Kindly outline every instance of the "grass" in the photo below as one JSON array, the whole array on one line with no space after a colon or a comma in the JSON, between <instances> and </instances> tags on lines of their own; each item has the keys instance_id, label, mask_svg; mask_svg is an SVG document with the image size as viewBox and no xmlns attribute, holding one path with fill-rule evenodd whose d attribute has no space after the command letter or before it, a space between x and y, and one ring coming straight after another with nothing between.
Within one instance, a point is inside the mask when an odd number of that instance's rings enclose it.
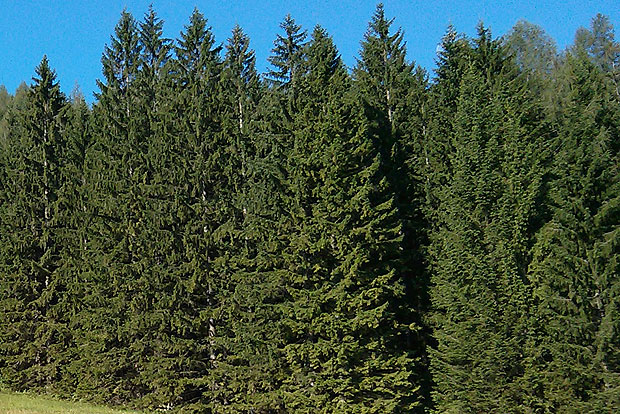
<instances>
[{"instance_id":1,"label":"grass","mask_svg":"<svg viewBox=\"0 0 620 414\"><path fill-rule=\"evenodd\" d=\"M124 411L82 403L61 401L47 397L36 396L27 394L0 392L0 413L5 414L139 414L135 411Z\"/></svg>"}]
</instances>

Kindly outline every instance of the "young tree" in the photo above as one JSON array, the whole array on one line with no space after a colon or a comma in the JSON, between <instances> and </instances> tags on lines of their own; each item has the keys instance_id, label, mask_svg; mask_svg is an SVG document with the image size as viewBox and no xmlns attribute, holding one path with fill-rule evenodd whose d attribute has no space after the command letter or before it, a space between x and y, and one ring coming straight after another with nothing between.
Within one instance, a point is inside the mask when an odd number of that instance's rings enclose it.
<instances>
[{"instance_id":1,"label":"young tree","mask_svg":"<svg viewBox=\"0 0 620 414\"><path fill-rule=\"evenodd\" d=\"M516 63L522 71L529 72L533 75L546 79L550 77L558 58L557 53L557 48L554 40L539 26L523 20L519 20L504 38L504 44L513 55Z\"/></svg>"}]
</instances>

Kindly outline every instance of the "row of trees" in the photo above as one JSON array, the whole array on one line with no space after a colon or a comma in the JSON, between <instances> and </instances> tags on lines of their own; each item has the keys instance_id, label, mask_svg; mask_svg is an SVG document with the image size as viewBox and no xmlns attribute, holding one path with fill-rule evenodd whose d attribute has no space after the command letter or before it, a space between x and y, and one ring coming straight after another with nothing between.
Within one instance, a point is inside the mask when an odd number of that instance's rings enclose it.
<instances>
[{"instance_id":1,"label":"row of trees","mask_svg":"<svg viewBox=\"0 0 620 414\"><path fill-rule=\"evenodd\" d=\"M103 77L92 110L77 92L66 98L46 57L37 68L33 84L13 96L0 92L0 386L154 409L222 413L393 413L412 412L471 413L612 413L620 408L620 278L619 80L620 48L607 17L597 15L590 29L580 29L574 45L560 56L541 28L520 21L504 39L494 39L482 25L472 40L449 28L443 40L434 79L407 59L402 30L395 30L379 4L363 41L357 65L349 72L327 32L318 25L309 36L289 15L283 22L270 59L272 70L260 77L247 35L237 26L224 46L217 44L204 16L196 10L176 42L162 37L163 24L151 8L140 23L124 11L103 57Z\"/></svg>"}]
</instances>

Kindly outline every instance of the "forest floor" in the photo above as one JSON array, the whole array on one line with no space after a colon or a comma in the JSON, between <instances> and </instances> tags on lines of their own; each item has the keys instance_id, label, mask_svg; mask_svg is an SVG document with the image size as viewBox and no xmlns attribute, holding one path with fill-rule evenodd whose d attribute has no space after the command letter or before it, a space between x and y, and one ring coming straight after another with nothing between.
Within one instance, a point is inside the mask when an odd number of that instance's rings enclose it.
<instances>
[{"instance_id":1,"label":"forest floor","mask_svg":"<svg viewBox=\"0 0 620 414\"><path fill-rule=\"evenodd\" d=\"M124 411L82 403L61 401L47 397L36 396L27 394L0 392L0 413L5 414L139 414L135 411Z\"/></svg>"}]
</instances>

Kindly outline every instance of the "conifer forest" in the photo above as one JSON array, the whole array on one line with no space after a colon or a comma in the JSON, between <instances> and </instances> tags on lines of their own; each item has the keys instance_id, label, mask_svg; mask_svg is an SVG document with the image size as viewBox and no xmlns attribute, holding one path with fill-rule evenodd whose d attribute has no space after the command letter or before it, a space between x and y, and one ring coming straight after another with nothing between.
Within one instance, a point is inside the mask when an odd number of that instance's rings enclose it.
<instances>
[{"instance_id":1,"label":"conifer forest","mask_svg":"<svg viewBox=\"0 0 620 414\"><path fill-rule=\"evenodd\" d=\"M215 39L206 16L195 10L176 40L163 37L163 22L152 8L138 19L124 10L102 55L102 74L92 106L78 90L68 96L61 92L51 56L42 58L31 81L12 94L0 87L0 388L136 408L150 412L276 414L352 413L547 414L619 414L620 410L620 48L610 18L599 14L576 33L574 43L561 51L541 27L521 20L501 38L480 23L475 36L466 36L448 26L437 52L437 68L428 72L409 59L399 24L378 5L362 40L356 65L347 68L326 29L300 27L290 15L282 20L265 73L258 73L250 39L238 25L227 39Z\"/></svg>"}]
</instances>

